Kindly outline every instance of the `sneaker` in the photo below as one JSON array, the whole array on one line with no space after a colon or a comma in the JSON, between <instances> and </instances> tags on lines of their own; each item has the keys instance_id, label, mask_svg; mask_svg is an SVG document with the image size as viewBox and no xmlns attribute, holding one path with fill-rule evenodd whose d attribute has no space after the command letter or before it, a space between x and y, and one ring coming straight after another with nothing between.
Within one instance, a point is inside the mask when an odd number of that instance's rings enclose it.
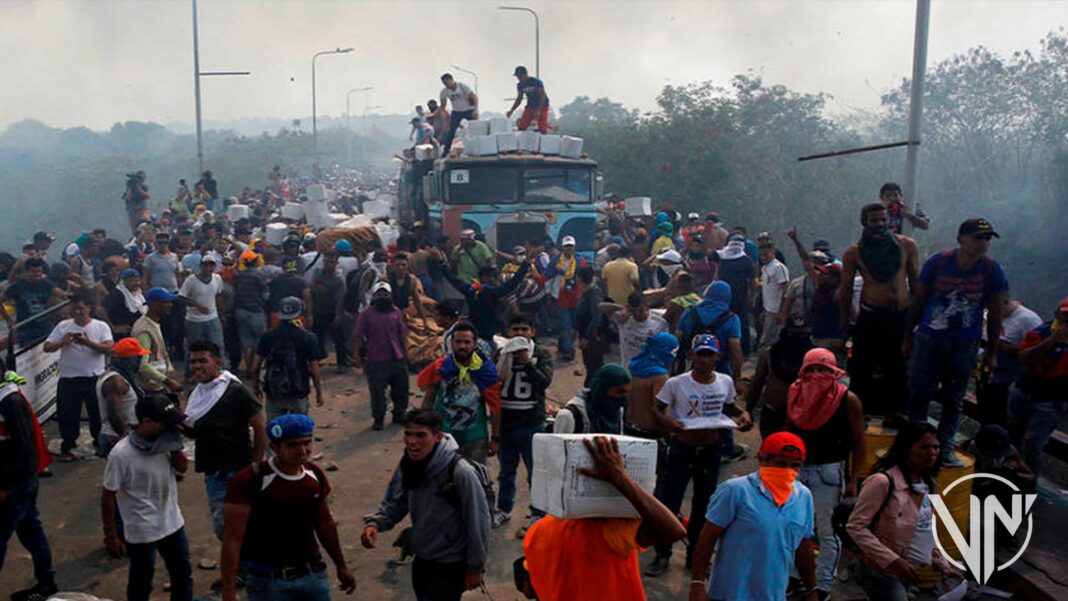
<instances>
[{"instance_id":1,"label":"sneaker","mask_svg":"<svg viewBox=\"0 0 1068 601\"><path fill-rule=\"evenodd\" d=\"M375 419L372 426L372 430L377 431L381 431L384 426L384 419Z\"/></svg>"},{"instance_id":2,"label":"sneaker","mask_svg":"<svg viewBox=\"0 0 1068 601\"><path fill-rule=\"evenodd\" d=\"M733 452L729 455L722 458L722 463L726 464L744 459L748 455L750 448L744 443L735 442Z\"/></svg>"},{"instance_id":3,"label":"sneaker","mask_svg":"<svg viewBox=\"0 0 1068 601\"><path fill-rule=\"evenodd\" d=\"M243 589L245 586L245 581L243 576L240 572L235 579L236 589ZM217 579L209 586L213 592L217 592L221 591L222 587L222 579Z\"/></svg>"},{"instance_id":4,"label":"sneaker","mask_svg":"<svg viewBox=\"0 0 1068 601\"><path fill-rule=\"evenodd\" d=\"M494 511L491 517L491 528L495 529L510 521L511 517L510 512L505 512L498 509Z\"/></svg>"},{"instance_id":5,"label":"sneaker","mask_svg":"<svg viewBox=\"0 0 1068 601\"><path fill-rule=\"evenodd\" d=\"M528 516L526 524L517 530L516 535L517 540L523 540L530 527L538 520L532 516Z\"/></svg>"},{"instance_id":6,"label":"sneaker","mask_svg":"<svg viewBox=\"0 0 1068 601\"><path fill-rule=\"evenodd\" d=\"M78 457L69 451L68 451L55 455L56 462L64 463L68 463L77 461Z\"/></svg>"},{"instance_id":7,"label":"sneaker","mask_svg":"<svg viewBox=\"0 0 1068 601\"><path fill-rule=\"evenodd\" d=\"M13 601L45 601L59 592L58 586L54 582L48 583L42 583L38 582L34 587L18 591L11 594L10 599Z\"/></svg>"},{"instance_id":8,"label":"sneaker","mask_svg":"<svg viewBox=\"0 0 1068 601\"><path fill-rule=\"evenodd\" d=\"M644 571L644 575L651 577L658 577L664 574L668 569L670 561L670 557L657 556L646 568Z\"/></svg>"},{"instance_id":9,"label":"sneaker","mask_svg":"<svg viewBox=\"0 0 1068 601\"><path fill-rule=\"evenodd\" d=\"M944 468L959 468L965 465L954 450L950 449L949 450L942 452L940 456L940 465Z\"/></svg>"}]
</instances>

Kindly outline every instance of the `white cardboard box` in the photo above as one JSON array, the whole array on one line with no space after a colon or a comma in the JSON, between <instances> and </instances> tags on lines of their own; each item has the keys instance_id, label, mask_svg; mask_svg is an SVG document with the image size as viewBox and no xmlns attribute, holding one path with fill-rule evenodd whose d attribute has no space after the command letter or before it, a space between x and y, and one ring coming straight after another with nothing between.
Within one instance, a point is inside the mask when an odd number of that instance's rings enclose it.
<instances>
[{"instance_id":1,"label":"white cardboard box","mask_svg":"<svg viewBox=\"0 0 1068 601\"><path fill-rule=\"evenodd\" d=\"M489 134L493 135L501 133L507 133L512 131L512 122L509 118L503 117L497 117L489 120L490 129Z\"/></svg>"},{"instance_id":2,"label":"white cardboard box","mask_svg":"<svg viewBox=\"0 0 1068 601\"><path fill-rule=\"evenodd\" d=\"M649 197L632 197L625 199L625 209L627 215L636 216L648 216L652 215L651 206L652 199Z\"/></svg>"},{"instance_id":3,"label":"white cardboard box","mask_svg":"<svg viewBox=\"0 0 1068 601\"><path fill-rule=\"evenodd\" d=\"M266 226L265 238L268 244L272 246L277 246L281 245L290 228L287 224L281 223L271 223Z\"/></svg>"},{"instance_id":4,"label":"white cardboard box","mask_svg":"<svg viewBox=\"0 0 1068 601\"><path fill-rule=\"evenodd\" d=\"M560 155L565 157L577 159L581 157L584 139L570 136L563 136L561 142Z\"/></svg>"},{"instance_id":5,"label":"white cardboard box","mask_svg":"<svg viewBox=\"0 0 1068 601\"><path fill-rule=\"evenodd\" d=\"M304 215L304 208L300 203L288 202L282 207L281 216L285 219L298 221L302 219Z\"/></svg>"},{"instance_id":6,"label":"white cardboard box","mask_svg":"<svg viewBox=\"0 0 1068 601\"><path fill-rule=\"evenodd\" d=\"M308 201L313 202L324 202L328 200L328 193L324 184L312 184L307 187L306 194Z\"/></svg>"},{"instance_id":7,"label":"white cardboard box","mask_svg":"<svg viewBox=\"0 0 1068 601\"><path fill-rule=\"evenodd\" d=\"M540 135L539 148L540 153L546 155L556 155L560 154L561 148L561 135L553 134Z\"/></svg>"},{"instance_id":8,"label":"white cardboard box","mask_svg":"<svg viewBox=\"0 0 1068 601\"><path fill-rule=\"evenodd\" d=\"M541 134L539 132L531 130L518 132L518 146L520 151L526 153L535 153L539 151Z\"/></svg>"},{"instance_id":9,"label":"white cardboard box","mask_svg":"<svg viewBox=\"0 0 1068 601\"><path fill-rule=\"evenodd\" d=\"M518 135L514 132L509 132L505 133L500 133L496 134L498 152L513 152L518 151Z\"/></svg>"},{"instance_id":10,"label":"white cardboard box","mask_svg":"<svg viewBox=\"0 0 1068 601\"><path fill-rule=\"evenodd\" d=\"M250 209L248 205L242 204L231 204L227 209L227 217L232 222L236 222L242 219L246 219L250 217Z\"/></svg>"},{"instance_id":11,"label":"white cardboard box","mask_svg":"<svg viewBox=\"0 0 1068 601\"><path fill-rule=\"evenodd\" d=\"M481 135L490 135L490 122L486 120L464 120L464 138L472 138Z\"/></svg>"},{"instance_id":12,"label":"white cardboard box","mask_svg":"<svg viewBox=\"0 0 1068 601\"><path fill-rule=\"evenodd\" d=\"M593 435L555 434L535 434L533 441L532 505L560 519L599 517L634 518L640 517L633 506L611 484L580 474L577 469L593 467L592 459L582 440ZM656 478L657 441L625 436L613 436L618 442L627 472L634 481L650 492L654 489Z\"/></svg>"},{"instance_id":13,"label":"white cardboard box","mask_svg":"<svg viewBox=\"0 0 1068 601\"><path fill-rule=\"evenodd\" d=\"M490 156L498 154L498 139L496 135L483 135L474 139L477 144L477 156Z\"/></svg>"},{"instance_id":14,"label":"white cardboard box","mask_svg":"<svg viewBox=\"0 0 1068 601\"><path fill-rule=\"evenodd\" d=\"M430 144L421 144L414 147L415 155L416 160L429 160L434 158L434 147Z\"/></svg>"}]
</instances>

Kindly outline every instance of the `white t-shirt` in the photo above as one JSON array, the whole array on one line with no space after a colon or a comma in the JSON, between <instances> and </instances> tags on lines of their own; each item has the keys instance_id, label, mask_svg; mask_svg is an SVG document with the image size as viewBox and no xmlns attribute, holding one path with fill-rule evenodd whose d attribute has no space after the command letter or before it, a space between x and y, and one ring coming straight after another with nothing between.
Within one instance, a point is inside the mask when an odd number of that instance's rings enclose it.
<instances>
[{"instance_id":1,"label":"white t-shirt","mask_svg":"<svg viewBox=\"0 0 1068 601\"><path fill-rule=\"evenodd\" d=\"M716 372L714 381L709 384L702 384L693 379L691 371L669 378L656 396L662 405L667 405L671 416L683 424L685 430L704 429L717 429L735 427L733 420L723 413L723 407L729 404L733 405L736 392L732 378L727 374Z\"/></svg>"},{"instance_id":2,"label":"white t-shirt","mask_svg":"<svg viewBox=\"0 0 1068 601\"><path fill-rule=\"evenodd\" d=\"M133 447L127 437L119 441L108 456L103 482L104 489L116 493L119 509L124 523L126 543L141 544L158 541L172 534L184 526L184 520L178 504L177 484L169 453L147 454Z\"/></svg>"},{"instance_id":3,"label":"white t-shirt","mask_svg":"<svg viewBox=\"0 0 1068 601\"><path fill-rule=\"evenodd\" d=\"M761 267L762 296L764 311L775 313L779 311L785 286L789 281L789 272L786 266L776 258Z\"/></svg>"},{"instance_id":4,"label":"white t-shirt","mask_svg":"<svg viewBox=\"0 0 1068 601\"><path fill-rule=\"evenodd\" d=\"M447 87L443 87L440 96L440 103L444 106L447 100L449 104L447 108L453 112L473 110L474 106L469 99L472 89L465 84L460 82L455 82L456 86L455 90L451 90Z\"/></svg>"},{"instance_id":5,"label":"white t-shirt","mask_svg":"<svg viewBox=\"0 0 1068 601\"><path fill-rule=\"evenodd\" d=\"M1024 306L1021 305L1009 315L1003 318L1000 340L1012 345L1018 348L1022 342L1027 333L1036 328L1044 322L1038 314Z\"/></svg>"},{"instance_id":6,"label":"white t-shirt","mask_svg":"<svg viewBox=\"0 0 1068 601\"><path fill-rule=\"evenodd\" d=\"M210 283L205 283L195 275L186 278L181 287L179 294L183 297L187 298L196 303L203 305L210 310L207 314L202 313L194 307L189 307L186 312L186 320L195 323L203 323L218 318L215 296L222 293L224 288L222 278L217 274L213 274Z\"/></svg>"},{"instance_id":7,"label":"white t-shirt","mask_svg":"<svg viewBox=\"0 0 1068 601\"><path fill-rule=\"evenodd\" d=\"M81 377L93 377L101 375L105 368L106 354L97 351L79 343L73 343L60 349L60 357L58 363L60 378ZM108 324L92 318L86 326L78 326L73 319L66 319L57 324L48 337L47 342L55 344L61 342L67 333L81 333L86 339L98 344L114 341Z\"/></svg>"},{"instance_id":8,"label":"white t-shirt","mask_svg":"<svg viewBox=\"0 0 1068 601\"><path fill-rule=\"evenodd\" d=\"M667 331L668 325L665 319L651 312L645 321L639 322L619 311L615 315L619 330L620 344L620 365L627 366L644 345L646 340L658 333Z\"/></svg>"},{"instance_id":9,"label":"white t-shirt","mask_svg":"<svg viewBox=\"0 0 1068 601\"><path fill-rule=\"evenodd\" d=\"M919 509L916 527L913 533L905 559L913 565L931 565L934 544L933 521L933 507L930 500L928 487L924 482L913 484L913 488L923 494Z\"/></svg>"}]
</instances>

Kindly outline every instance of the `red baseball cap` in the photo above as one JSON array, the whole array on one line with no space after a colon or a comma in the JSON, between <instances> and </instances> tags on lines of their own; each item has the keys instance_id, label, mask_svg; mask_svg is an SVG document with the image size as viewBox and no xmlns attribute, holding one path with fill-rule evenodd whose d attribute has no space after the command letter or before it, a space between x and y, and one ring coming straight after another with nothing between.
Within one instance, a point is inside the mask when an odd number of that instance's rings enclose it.
<instances>
[{"instance_id":1,"label":"red baseball cap","mask_svg":"<svg viewBox=\"0 0 1068 601\"><path fill-rule=\"evenodd\" d=\"M151 354L151 352L143 348L138 339L131 337L127 337L121 339L114 344L113 349L113 353L119 357L124 357L143 356Z\"/></svg>"},{"instance_id":2,"label":"red baseball cap","mask_svg":"<svg viewBox=\"0 0 1068 601\"><path fill-rule=\"evenodd\" d=\"M1068 313L1068 297L1065 297L1059 302L1058 307L1058 311Z\"/></svg>"},{"instance_id":3,"label":"red baseball cap","mask_svg":"<svg viewBox=\"0 0 1068 601\"><path fill-rule=\"evenodd\" d=\"M797 435L787 432L777 432L764 439L759 451L761 454L779 456L804 461L805 457L805 446L803 442Z\"/></svg>"}]
</instances>

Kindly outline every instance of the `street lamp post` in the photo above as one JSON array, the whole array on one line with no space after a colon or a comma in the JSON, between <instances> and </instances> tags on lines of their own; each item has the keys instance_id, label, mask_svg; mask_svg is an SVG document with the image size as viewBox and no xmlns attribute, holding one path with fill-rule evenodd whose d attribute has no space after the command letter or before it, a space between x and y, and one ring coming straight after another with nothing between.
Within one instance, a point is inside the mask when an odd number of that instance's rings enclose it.
<instances>
[{"instance_id":1,"label":"street lamp post","mask_svg":"<svg viewBox=\"0 0 1068 601\"><path fill-rule=\"evenodd\" d=\"M374 88L371 86L351 89L346 93L346 122L347 138L348 142L347 147L348 164L351 169L352 166L351 138L353 134L351 128L351 118L350 101L352 93L369 91Z\"/></svg>"},{"instance_id":2,"label":"street lamp post","mask_svg":"<svg viewBox=\"0 0 1068 601\"><path fill-rule=\"evenodd\" d=\"M374 106L369 106L369 94L365 99L365 105L363 115L363 122L362 151L362 155L365 162L369 159L367 147L367 142L369 134L368 117L371 110L380 109L384 107L378 105Z\"/></svg>"},{"instance_id":3,"label":"street lamp post","mask_svg":"<svg viewBox=\"0 0 1068 601\"><path fill-rule=\"evenodd\" d=\"M345 48L343 49L339 47L334 50L324 51L318 52L313 55L311 76L312 80L312 107L313 129L313 149L317 155L317 121L316 98L316 74L315 67L317 58L322 55L333 54L342 54L352 52L354 48Z\"/></svg>"},{"instance_id":4,"label":"street lamp post","mask_svg":"<svg viewBox=\"0 0 1068 601\"><path fill-rule=\"evenodd\" d=\"M452 65L451 67L456 70L470 75L474 78L474 84L475 94L478 95L478 76L475 72L461 67L456 65Z\"/></svg>"},{"instance_id":5,"label":"street lamp post","mask_svg":"<svg viewBox=\"0 0 1068 601\"><path fill-rule=\"evenodd\" d=\"M197 144L198 173L204 173L202 133L202 115L201 100L200 77L209 76L251 75L249 71L221 72L201 72L199 61L199 46L197 0L192 0L193 36L195 91L196 134Z\"/></svg>"},{"instance_id":6,"label":"street lamp post","mask_svg":"<svg viewBox=\"0 0 1068 601\"><path fill-rule=\"evenodd\" d=\"M535 65L535 76L540 79L540 24L538 14L532 9L524 7L502 6L497 7L501 10L522 11L527 12L534 17L535 27L535 56L536 60Z\"/></svg>"}]
</instances>

